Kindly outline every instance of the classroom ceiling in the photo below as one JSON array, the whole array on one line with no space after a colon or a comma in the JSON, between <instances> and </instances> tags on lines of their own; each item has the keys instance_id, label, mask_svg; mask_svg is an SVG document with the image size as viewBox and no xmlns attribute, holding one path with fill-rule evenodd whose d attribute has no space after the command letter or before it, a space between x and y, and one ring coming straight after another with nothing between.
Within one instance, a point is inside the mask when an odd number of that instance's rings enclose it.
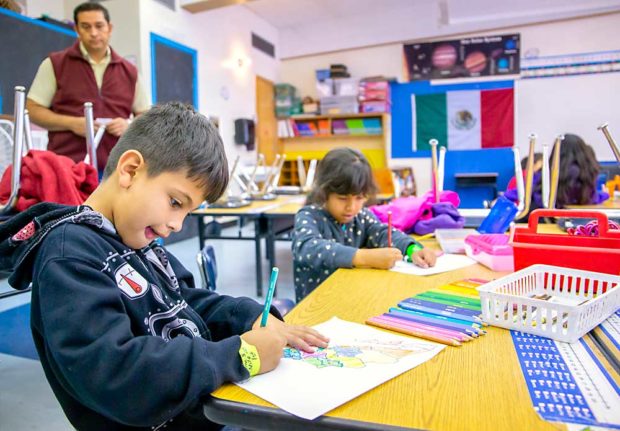
<instances>
[{"instance_id":1,"label":"classroom ceiling","mask_svg":"<svg viewBox=\"0 0 620 431\"><path fill-rule=\"evenodd\" d=\"M367 46L370 34L375 45L475 31L604 13L620 10L620 0L403 0L254 0L243 5L280 30L281 58Z\"/></svg>"},{"instance_id":2,"label":"classroom ceiling","mask_svg":"<svg viewBox=\"0 0 620 431\"><path fill-rule=\"evenodd\" d=\"M437 38L471 32L498 29L537 23L620 11L620 0L397 0L181 0L182 7L191 11L206 13L210 9L240 4L280 31L278 58L288 58L390 43Z\"/></svg>"},{"instance_id":3,"label":"classroom ceiling","mask_svg":"<svg viewBox=\"0 0 620 431\"><path fill-rule=\"evenodd\" d=\"M355 15L368 15L379 19L389 9L406 10L415 5L421 6L432 4L441 10L442 17L447 24L470 21L482 21L492 19L527 17L542 19L546 16L570 12L578 14L590 14L620 6L620 1L616 0L521 0L517 1L511 0L257 0L244 3L245 6L279 29L296 27L300 25L306 26L322 22L349 17Z\"/></svg>"}]
</instances>

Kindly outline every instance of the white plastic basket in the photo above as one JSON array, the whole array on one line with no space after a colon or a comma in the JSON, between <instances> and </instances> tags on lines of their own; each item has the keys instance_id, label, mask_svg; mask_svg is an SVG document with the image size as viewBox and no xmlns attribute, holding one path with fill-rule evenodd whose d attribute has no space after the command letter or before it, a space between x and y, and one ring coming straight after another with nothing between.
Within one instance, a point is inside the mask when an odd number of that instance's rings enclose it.
<instances>
[{"instance_id":1,"label":"white plastic basket","mask_svg":"<svg viewBox=\"0 0 620 431\"><path fill-rule=\"evenodd\" d=\"M620 276L546 265L533 265L519 271L486 284L478 288L481 300L483 319L492 325L520 331L571 343L576 341L606 319L620 307ZM534 295L538 296L547 295L552 296L551 300L536 299Z\"/></svg>"}]
</instances>

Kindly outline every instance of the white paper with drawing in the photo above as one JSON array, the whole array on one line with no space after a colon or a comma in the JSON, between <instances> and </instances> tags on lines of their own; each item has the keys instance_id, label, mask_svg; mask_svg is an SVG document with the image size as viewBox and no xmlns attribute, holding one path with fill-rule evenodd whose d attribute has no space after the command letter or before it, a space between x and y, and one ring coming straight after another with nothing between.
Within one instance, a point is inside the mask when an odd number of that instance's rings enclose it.
<instances>
[{"instance_id":1,"label":"white paper with drawing","mask_svg":"<svg viewBox=\"0 0 620 431\"><path fill-rule=\"evenodd\" d=\"M392 378L430 359L442 350L445 346L422 340L381 331L365 325L345 321L335 318L313 327L330 338L329 347L313 353L305 353L292 348L285 348L283 358L280 364L274 371L237 384L252 393L299 417L310 419L318 417Z\"/></svg>"},{"instance_id":2,"label":"white paper with drawing","mask_svg":"<svg viewBox=\"0 0 620 431\"><path fill-rule=\"evenodd\" d=\"M395 265L391 270L397 272L413 275L426 276L459 269L477 263L476 261L464 255L456 254L445 254L438 257L435 266L428 268L422 268L412 263L401 261L397 261Z\"/></svg>"}]
</instances>

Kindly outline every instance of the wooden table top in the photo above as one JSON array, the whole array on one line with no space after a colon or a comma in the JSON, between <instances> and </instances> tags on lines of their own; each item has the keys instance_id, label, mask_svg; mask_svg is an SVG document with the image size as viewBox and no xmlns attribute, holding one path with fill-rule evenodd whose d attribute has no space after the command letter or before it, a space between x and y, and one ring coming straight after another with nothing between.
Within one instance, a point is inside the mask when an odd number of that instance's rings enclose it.
<instances>
[{"instance_id":1,"label":"wooden table top","mask_svg":"<svg viewBox=\"0 0 620 431\"><path fill-rule=\"evenodd\" d=\"M611 198L606 201L600 204L578 205L567 205L567 208L572 209L620 209L620 200L612 199Z\"/></svg>"},{"instance_id":2,"label":"wooden table top","mask_svg":"<svg viewBox=\"0 0 620 431\"><path fill-rule=\"evenodd\" d=\"M191 215L231 216L229 215L256 215L279 207L286 204L298 201L300 200L300 196L281 195L272 200L262 200L252 201L250 205L248 206L237 208L205 208L194 210Z\"/></svg>"},{"instance_id":3,"label":"wooden table top","mask_svg":"<svg viewBox=\"0 0 620 431\"><path fill-rule=\"evenodd\" d=\"M488 334L459 347L447 347L433 359L389 381L329 412L327 416L412 428L436 430L541 430L566 429L564 425L543 421L534 411L509 331L500 328L488 327ZM314 325L336 316L345 320L362 323L369 317L381 314L406 297L455 281L470 278L494 279L503 276L477 264L454 271L425 277L416 277L389 271L366 269L339 269L286 316L286 321L294 324ZM218 398L263 406L273 405L232 384L228 384L211 394ZM435 247L436 243L426 241L428 246Z\"/></svg>"}]
</instances>

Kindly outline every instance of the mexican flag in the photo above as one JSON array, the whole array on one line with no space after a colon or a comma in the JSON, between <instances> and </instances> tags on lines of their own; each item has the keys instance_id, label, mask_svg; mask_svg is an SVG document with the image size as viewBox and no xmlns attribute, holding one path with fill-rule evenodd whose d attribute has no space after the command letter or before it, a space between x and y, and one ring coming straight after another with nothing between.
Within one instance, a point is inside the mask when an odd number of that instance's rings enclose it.
<instances>
[{"instance_id":1,"label":"mexican flag","mask_svg":"<svg viewBox=\"0 0 620 431\"><path fill-rule=\"evenodd\" d=\"M438 140L440 146L446 146L450 150L469 150L485 148L512 147L514 142L514 97L513 89L451 91L443 93L417 95L411 94L412 111L412 151L430 150L429 140L434 138Z\"/></svg>"}]
</instances>

